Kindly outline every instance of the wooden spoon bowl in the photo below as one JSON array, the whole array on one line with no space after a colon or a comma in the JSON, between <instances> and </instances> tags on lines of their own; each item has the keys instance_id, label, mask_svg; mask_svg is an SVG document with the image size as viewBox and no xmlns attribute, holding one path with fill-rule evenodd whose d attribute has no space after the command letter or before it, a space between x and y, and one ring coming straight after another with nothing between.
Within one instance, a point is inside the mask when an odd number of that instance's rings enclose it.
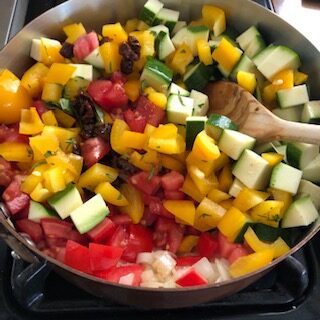
<instances>
[{"instance_id":1,"label":"wooden spoon bowl","mask_svg":"<svg viewBox=\"0 0 320 320\"><path fill-rule=\"evenodd\" d=\"M259 142L280 141L294 141L315 144L320 144L320 125L307 124L283 120L275 115L258 101L253 95L235 83L226 81L217 81L209 84L206 88L205 92L209 98L209 109L208 114L213 113L221 114L227 116L239 126L239 130L244 133L256 138Z\"/></svg>"}]
</instances>

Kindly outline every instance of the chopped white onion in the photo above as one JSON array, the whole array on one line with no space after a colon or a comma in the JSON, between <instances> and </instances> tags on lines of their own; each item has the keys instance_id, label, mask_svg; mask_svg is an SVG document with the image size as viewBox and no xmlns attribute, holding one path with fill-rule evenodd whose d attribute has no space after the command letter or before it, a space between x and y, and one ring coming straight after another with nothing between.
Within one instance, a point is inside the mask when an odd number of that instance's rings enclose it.
<instances>
[{"instance_id":1,"label":"chopped white onion","mask_svg":"<svg viewBox=\"0 0 320 320\"><path fill-rule=\"evenodd\" d=\"M152 264L152 266L159 280L162 281L166 279L172 272L175 267L176 263L176 260L172 257L170 253L166 251L162 251L160 255L160 253L155 254L155 258Z\"/></svg>"},{"instance_id":2,"label":"chopped white onion","mask_svg":"<svg viewBox=\"0 0 320 320\"><path fill-rule=\"evenodd\" d=\"M218 270L219 274L219 282L226 281L230 279L231 279L231 277L228 270L229 268L229 264L227 260L223 259L215 259L215 261L214 262Z\"/></svg>"},{"instance_id":3,"label":"chopped white onion","mask_svg":"<svg viewBox=\"0 0 320 320\"><path fill-rule=\"evenodd\" d=\"M212 282L213 282L218 278L219 274L215 273L213 268L211 264L207 258L205 257L203 257L192 266L195 270L205 278L209 283Z\"/></svg>"},{"instance_id":4,"label":"chopped white onion","mask_svg":"<svg viewBox=\"0 0 320 320\"><path fill-rule=\"evenodd\" d=\"M141 264L143 264L152 265L152 264L154 260L154 256L152 252L142 252L137 254L136 263Z\"/></svg>"},{"instance_id":5,"label":"chopped white onion","mask_svg":"<svg viewBox=\"0 0 320 320\"><path fill-rule=\"evenodd\" d=\"M130 285L134 284L133 283L134 277L134 273L130 273L124 276L120 277L119 282L119 284Z\"/></svg>"}]
</instances>

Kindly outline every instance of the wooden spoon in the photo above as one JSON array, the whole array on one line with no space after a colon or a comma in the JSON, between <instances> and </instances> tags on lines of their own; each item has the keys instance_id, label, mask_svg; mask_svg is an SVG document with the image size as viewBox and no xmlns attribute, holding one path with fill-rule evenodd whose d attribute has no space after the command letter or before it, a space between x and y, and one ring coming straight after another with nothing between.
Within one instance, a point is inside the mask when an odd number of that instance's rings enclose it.
<instances>
[{"instance_id":1,"label":"wooden spoon","mask_svg":"<svg viewBox=\"0 0 320 320\"><path fill-rule=\"evenodd\" d=\"M308 124L283 120L276 116L264 106L251 94L235 83L224 81L218 81L209 84L205 90L209 98L209 109L208 114L213 113L221 114L227 116L239 126L239 130L244 133L254 137L261 142L273 141L277 140L284 141L296 141L320 145L320 125Z\"/></svg>"}]
</instances>

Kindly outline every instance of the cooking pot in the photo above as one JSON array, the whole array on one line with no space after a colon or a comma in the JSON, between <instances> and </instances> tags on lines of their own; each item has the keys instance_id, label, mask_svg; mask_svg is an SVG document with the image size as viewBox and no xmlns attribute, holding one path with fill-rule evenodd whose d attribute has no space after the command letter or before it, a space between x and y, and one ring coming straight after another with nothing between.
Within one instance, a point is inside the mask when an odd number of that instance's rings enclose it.
<instances>
[{"instance_id":1,"label":"cooking pot","mask_svg":"<svg viewBox=\"0 0 320 320\"><path fill-rule=\"evenodd\" d=\"M200 287L167 289L163 288L156 289L136 287L110 283L73 269L45 255L31 244L25 237L15 231L3 207L0 211L0 228L1 236L12 249L23 259L31 263L44 263L49 265L60 275L72 283L95 296L125 304L143 308L175 308L189 306L219 299L235 293L255 282L282 261L305 245L318 231L320 227L319 221L315 222L312 227L308 228L297 241L296 245L285 255L275 260L267 266L257 271L242 277L224 282ZM80 0L70 0L46 12L30 23L10 41L8 45L0 52L0 67L6 67L20 76L33 62L29 57L30 45L33 38L44 36L63 40L62 26L74 22L82 22L88 30L99 30L104 23L123 22L130 18L136 17L146 0L92 0L88 1ZM252 25L258 25L268 43L284 44L294 49L299 53L303 63L303 71L309 74L309 82L310 96L314 99L320 99L320 54L314 46L296 30L273 13L251 1L247 0L163 0L167 8L179 10L181 14L181 19L189 21L200 16L202 4L208 3L216 5L224 9L227 15L227 23L241 32Z\"/></svg>"}]
</instances>

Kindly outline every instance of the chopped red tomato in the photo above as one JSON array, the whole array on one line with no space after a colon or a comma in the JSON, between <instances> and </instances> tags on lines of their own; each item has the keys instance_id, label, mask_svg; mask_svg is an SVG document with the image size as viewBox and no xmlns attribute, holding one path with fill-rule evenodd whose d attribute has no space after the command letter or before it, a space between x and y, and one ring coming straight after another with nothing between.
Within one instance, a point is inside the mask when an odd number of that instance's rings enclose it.
<instances>
[{"instance_id":1,"label":"chopped red tomato","mask_svg":"<svg viewBox=\"0 0 320 320\"><path fill-rule=\"evenodd\" d=\"M109 218L107 217L95 227L88 232L87 234L91 241L97 243L101 243L105 241L112 236L116 228L116 227L115 223Z\"/></svg>"},{"instance_id":2,"label":"chopped red tomato","mask_svg":"<svg viewBox=\"0 0 320 320\"><path fill-rule=\"evenodd\" d=\"M147 123L147 121L146 117L137 112L130 109L127 109L123 114L124 118L126 122L130 128L130 130L137 132L143 132Z\"/></svg>"},{"instance_id":3,"label":"chopped red tomato","mask_svg":"<svg viewBox=\"0 0 320 320\"><path fill-rule=\"evenodd\" d=\"M135 262L138 253L143 252L151 252L153 248L153 243L151 231L147 228L141 225L137 224L131 224L128 229L129 235L128 240L123 253L122 258L123 259L129 262Z\"/></svg>"},{"instance_id":4,"label":"chopped red tomato","mask_svg":"<svg viewBox=\"0 0 320 320\"><path fill-rule=\"evenodd\" d=\"M80 244L71 240L68 240L66 246L65 252L64 259L65 264L73 268L86 273L91 274L92 272L90 266L90 261L89 250L87 247Z\"/></svg>"},{"instance_id":5,"label":"chopped red tomato","mask_svg":"<svg viewBox=\"0 0 320 320\"><path fill-rule=\"evenodd\" d=\"M111 267L116 266L123 252L123 248L99 244L91 243L90 242L89 247L90 264L92 272L93 271L98 271L110 269Z\"/></svg>"},{"instance_id":6,"label":"chopped red tomato","mask_svg":"<svg viewBox=\"0 0 320 320\"><path fill-rule=\"evenodd\" d=\"M228 258L233 250L239 247L239 244L233 243L226 238L220 231L218 234L218 236L219 252L221 256L222 257L226 259L228 259Z\"/></svg>"},{"instance_id":7,"label":"chopped red tomato","mask_svg":"<svg viewBox=\"0 0 320 320\"><path fill-rule=\"evenodd\" d=\"M127 80L127 78L125 74L119 71L115 71L117 72L113 72L110 79L113 83L119 83L124 84Z\"/></svg>"},{"instance_id":8,"label":"chopped red tomato","mask_svg":"<svg viewBox=\"0 0 320 320\"><path fill-rule=\"evenodd\" d=\"M164 193L165 198L168 200L181 200L185 199L185 195L184 192L177 190L169 191L165 190Z\"/></svg>"},{"instance_id":9,"label":"chopped red tomato","mask_svg":"<svg viewBox=\"0 0 320 320\"><path fill-rule=\"evenodd\" d=\"M84 160L84 164L88 167L89 167L96 163L100 160L110 151L110 147L108 143L107 143L100 137L93 137L95 138L90 138L84 141L81 145L81 156L82 154Z\"/></svg>"},{"instance_id":10,"label":"chopped red tomato","mask_svg":"<svg viewBox=\"0 0 320 320\"><path fill-rule=\"evenodd\" d=\"M155 200L150 202L149 205L149 209L151 214L164 217L169 219L173 219L174 217L173 213L172 215L168 210L166 210L162 203L159 199L158 199Z\"/></svg>"},{"instance_id":11,"label":"chopped red tomato","mask_svg":"<svg viewBox=\"0 0 320 320\"><path fill-rule=\"evenodd\" d=\"M5 187L9 185L12 180L14 176L15 172L11 163L0 157L0 186L4 186Z\"/></svg>"},{"instance_id":12,"label":"chopped red tomato","mask_svg":"<svg viewBox=\"0 0 320 320\"><path fill-rule=\"evenodd\" d=\"M231 264L239 258L243 256L245 256L249 254L250 253L249 250L242 245L240 245L232 251L228 257L228 260L230 264Z\"/></svg>"},{"instance_id":13,"label":"chopped red tomato","mask_svg":"<svg viewBox=\"0 0 320 320\"><path fill-rule=\"evenodd\" d=\"M68 239L70 238L70 233L72 229L73 225L74 224L59 219L53 218L42 218L40 221L42 227L45 235L47 237L52 237Z\"/></svg>"},{"instance_id":14,"label":"chopped red tomato","mask_svg":"<svg viewBox=\"0 0 320 320\"><path fill-rule=\"evenodd\" d=\"M16 227L19 232L25 233L29 235L32 241L34 241L36 244L40 242L43 238L43 232L41 227L40 224L28 219L22 219L16 221Z\"/></svg>"},{"instance_id":15,"label":"chopped red tomato","mask_svg":"<svg viewBox=\"0 0 320 320\"><path fill-rule=\"evenodd\" d=\"M153 195L154 194L158 191L160 187L161 179L159 176L152 176L151 178L149 173L144 171L141 171L134 175L129 178L130 183L136 187L136 188L145 193L149 195Z\"/></svg>"},{"instance_id":16,"label":"chopped red tomato","mask_svg":"<svg viewBox=\"0 0 320 320\"><path fill-rule=\"evenodd\" d=\"M204 285L208 284L208 281L201 275L195 270L192 268L191 268L181 276L175 282L182 287L196 286L200 285Z\"/></svg>"},{"instance_id":17,"label":"chopped red tomato","mask_svg":"<svg viewBox=\"0 0 320 320\"><path fill-rule=\"evenodd\" d=\"M3 191L2 197L11 214L14 215L21 211L29 206L29 203L30 199L28 195L24 193L20 190L21 179L16 176L7 187L4 192Z\"/></svg>"},{"instance_id":18,"label":"chopped red tomato","mask_svg":"<svg viewBox=\"0 0 320 320\"><path fill-rule=\"evenodd\" d=\"M110 218L115 225L128 225L132 223L132 220L128 214L117 214L110 217Z\"/></svg>"},{"instance_id":19,"label":"chopped red tomato","mask_svg":"<svg viewBox=\"0 0 320 320\"><path fill-rule=\"evenodd\" d=\"M162 176L161 179L161 184L163 188L166 191L176 191L183 187L184 180L184 176L178 172L173 170L168 173Z\"/></svg>"},{"instance_id":20,"label":"chopped red tomato","mask_svg":"<svg viewBox=\"0 0 320 320\"><path fill-rule=\"evenodd\" d=\"M125 227L122 225L118 225L115 231L111 237L107 242L107 244L112 246L124 248L127 244L128 240L128 233L126 227Z\"/></svg>"},{"instance_id":21,"label":"chopped red tomato","mask_svg":"<svg viewBox=\"0 0 320 320\"><path fill-rule=\"evenodd\" d=\"M94 101L106 111L110 111L111 109L125 107L128 103L128 98L125 91L123 84L119 82L113 83L109 80L95 80L91 82L88 86L87 91Z\"/></svg>"},{"instance_id":22,"label":"chopped red tomato","mask_svg":"<svg viewBox=\"0 0 320 320\"><path fill-rule=\"evenodd\" d=\"M71 240L83 245L88 245L89 241L89 239L87 235L85 234L80 234L78 230L72 229L69 233L68 241L69 240Z\"/></svg>"},{"instance_id":23,"label":"chopped red tomato","mask_svg":"<svg viewBox=\"0 0 320 320\"><path fill-rule=\"evenodd\" d=\"M24 135L19 133L19 124L7 126L3 124L0 124L0 143L7 142L13 142L29 144L29 140L28 136Z\"/></svg>"},{"instance_id":24,"label":"chopped red tomato","mask_svg":"<svg viewBox=\"0 0 320 320\"><path fill-rule=\"evenodd\" d=\"M165 115L165 111L161 109L155 105L149 100L144 96L140 96L138 99L136 108L136 112L147 119L147 123L148 123L154 126L157 126L164 121Z\"/></svg>"},{"instance_id":25,"label":"chopped red tomato","mask_svg":"<svg viewBox=\"0 0 320 320\"><path fill-rule=\"evenodd\" d=\"M136 264L132 264L124 266L114 267L109 270L106 275L106 280L117 283L119 283L123 277L127 276L131 274L133 275L130 285L136 286L140 286L139 285L141 281L141 275L144 269L142 265ZM125 283L128 284L130 283Z\"/></svg>"},{"instance_id":26,"label":"chopped red tomato","mask_svg":"<svg viewBox=\"0 0 320 320\"><path fill-rule=\"evenodd\" d=\"M42 114L48 111L49 109L47 107L46 103L44 101L40 100L37 100L33 101L33 102L32 106L35 107L39 115L42 116Z\"/></svg>"},{"instance_id":27,"label":"chopped red tomato","mask_svg":"<svg viewBox=\"0 0 320 320\"><path fill-rule=\"evenodd\" d=\"M73 49L73 53L75 57L76 58L80 61L81 61L90 54L93 50L99 46L99 40L97 35L96 32L92 31L92 32L86 34L80 37L75 41Z\"/></svg>"},{"instance_id":28,"label":"chopped red tomato","mask_svg":"<svg viewBox=\"0 0 320 320\"><path fill-rule=\"evenodd\" d=\"M177 267L190 266L194 264L202 258L200 255L192 255L194 256L188 255L190 256L181 256L176 258L176 265Z\"/></svg>"},{"instance_id":29,"label":"chopped red tomato","mask_svg":"<svg viewBox=\"0 0 320 320\"><path fill-rule=\"evenodd\" d=\"M212 236L212 235L207 232L200 234L200 236L197 245L197 249L199 253L202 257L206 257L210 259L216 256L218 253L219 246L217 237Z\"/></svg>"},{"instance_id":30,"label":"chopped red tomato","mask_svg":"<svg viewBox=\"0 0 320 320\"><path fill-rule=\"evenodd\" d=\"M55 237L46 236L45 241L46 244L48 248L52 249L61 247L65 247L68 240L68 239L65 238Z\"/></svg>"}]
</instances>

